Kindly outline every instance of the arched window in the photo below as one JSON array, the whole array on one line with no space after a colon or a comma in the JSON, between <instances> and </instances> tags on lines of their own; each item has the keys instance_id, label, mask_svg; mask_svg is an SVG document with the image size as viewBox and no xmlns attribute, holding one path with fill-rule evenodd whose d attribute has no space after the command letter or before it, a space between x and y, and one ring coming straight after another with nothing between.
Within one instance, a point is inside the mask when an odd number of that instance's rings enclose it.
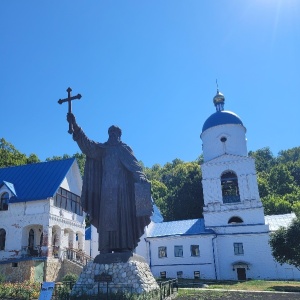
<instances>
[{"instance_id":1,"label":"arched window","mask_svg":"<svg viewBox=\"0 0 300 300\"><path fill-rule=\"evenodd\" d=\"M6 233L6 232L2 227L0 230L0 251L5 249Z\"/></svg>"},{"instance_id":2,"label":"arched window","mask_svg":"<svg viewBox=\"0 0 300 300\"><path fill-rule=\"evenodd\" d=\"M234 172L230 171L223 173L221 177L222 195L223 199L223 203L231 203L240 202L240 198L238 186L238 181L237 176Z\"/></svg>"},{"instance_id":3,"label":"arched window","mask_svg":"<svg viewBox=\"0 0 300 300\"><path fill-rule=\"evenodd\" d=\"M1 195L0 204L0 210L8 210L9 194L6 192L5 192Z\"/></svg>"},{"instance_id":4,"label":"arched window","mask_svg":"<svg viewBox=\"0 0 300 300\"><path fill-rule=\"evenodd\" d=\"M243 221L240 217L234 216L235 217L231 217L228 222L228 224L234 224L243 223Z\"/></svg>"}]
</instances>

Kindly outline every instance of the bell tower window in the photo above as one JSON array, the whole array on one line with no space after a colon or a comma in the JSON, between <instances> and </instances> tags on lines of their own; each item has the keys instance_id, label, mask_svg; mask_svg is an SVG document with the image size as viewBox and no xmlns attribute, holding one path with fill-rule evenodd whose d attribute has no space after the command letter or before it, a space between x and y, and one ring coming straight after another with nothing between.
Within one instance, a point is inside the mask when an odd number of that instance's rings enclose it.
<instances>
[{"instance_id":1,"label":"bell tower window","mask_svg":"<svg viewBox=\"0 0 300 300\"><path fill-rule=\"evenodd\" d=\"M222 193L223 203L233 203L240 202L240 198L238 186L238 180L237 176L234 172L230 171L223 173L221 177L221 181Z\"/></svg>"}]
</instances>

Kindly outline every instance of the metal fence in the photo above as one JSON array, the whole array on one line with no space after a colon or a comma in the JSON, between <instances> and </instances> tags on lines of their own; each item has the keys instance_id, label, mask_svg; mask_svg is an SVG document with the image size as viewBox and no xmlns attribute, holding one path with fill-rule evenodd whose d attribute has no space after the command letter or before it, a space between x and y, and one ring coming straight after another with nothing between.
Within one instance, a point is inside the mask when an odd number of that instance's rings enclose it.
<instances>
[{"instance_id":1,"label":"metal fence","mask_svg":"<svg viewBox=\"0 0 300 300\"><path fill-rule=\"evenodd\" d=\"M178 292L178 284L177 279L170 280L158 282L159 289L147 293L141 294L137 294L133 292L134 290L131 285L119 285L110 283L104 284L106 285L100 284L96 286L96 290L93 290L93 295L89 295L83 291L85 291L88 289L95 288L95 284L79 286L77 283L75 292L71 293L73 287L75 283L69 282L57 283L55 286L54 292L51 300L109 300L162 300L166 299L170 297Z\"/></svg>"}]
</instances>

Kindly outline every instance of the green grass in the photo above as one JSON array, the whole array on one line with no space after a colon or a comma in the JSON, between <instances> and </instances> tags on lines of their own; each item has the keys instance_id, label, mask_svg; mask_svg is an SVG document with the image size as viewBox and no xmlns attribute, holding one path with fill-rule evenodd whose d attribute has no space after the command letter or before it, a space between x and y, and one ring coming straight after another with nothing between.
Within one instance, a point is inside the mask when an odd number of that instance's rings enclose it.
<instances>
[{"instance_id":1,"label":"green grass","mask_svg":"<svg viewBox=\"0 0 300 300\"><path fill-rule=\"evenodd\" d=\"M182 279L178 281L180 287L196 289L194 288L201 287L202 284L207 284L209 289L237 290L258 291L272 291L293 292L300 292L300 281L273 281L255 280L251 280L243 282L231 281L216 281L186 280Z\"/></svg>"}]
</instances>

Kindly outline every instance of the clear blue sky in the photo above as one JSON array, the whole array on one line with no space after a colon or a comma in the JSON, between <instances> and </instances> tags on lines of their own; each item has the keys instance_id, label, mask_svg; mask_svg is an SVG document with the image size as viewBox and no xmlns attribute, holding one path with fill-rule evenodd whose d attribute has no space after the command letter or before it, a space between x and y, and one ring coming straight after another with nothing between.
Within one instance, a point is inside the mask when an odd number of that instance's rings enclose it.
<instances>
[{"instance_id":1,"label":"clear blue sky","mask_svg":"<svg viewBox=\"0 0 300 300\"><path fill-rule=\"evenodd\" d=\"M300 75L300 0L163 0L67 1L0 1L0 90L1 104L0 135L25 154L36 153L41 160L55 155L74 154L80 150L67 132L68 126L66 120L67 104L59 105L56 100L67 97L66 89L70 86L74 94L81 93L83 98L73 102L73 110L78 122L91 139L103 142L107 140L107 128L114 123L123 129L123 141L132 147L137 158L149 167L156 163L163 164L177 158L187 161L195 160L202 153L200 135L203 123L215 110L212 99L216 92L215 80L218 79L220 90L226 97L225 108L239 115L247 129L248 151L268 146L276 156L279 150L300 146L299 97Z\"/></svg>"}]
</instances>

